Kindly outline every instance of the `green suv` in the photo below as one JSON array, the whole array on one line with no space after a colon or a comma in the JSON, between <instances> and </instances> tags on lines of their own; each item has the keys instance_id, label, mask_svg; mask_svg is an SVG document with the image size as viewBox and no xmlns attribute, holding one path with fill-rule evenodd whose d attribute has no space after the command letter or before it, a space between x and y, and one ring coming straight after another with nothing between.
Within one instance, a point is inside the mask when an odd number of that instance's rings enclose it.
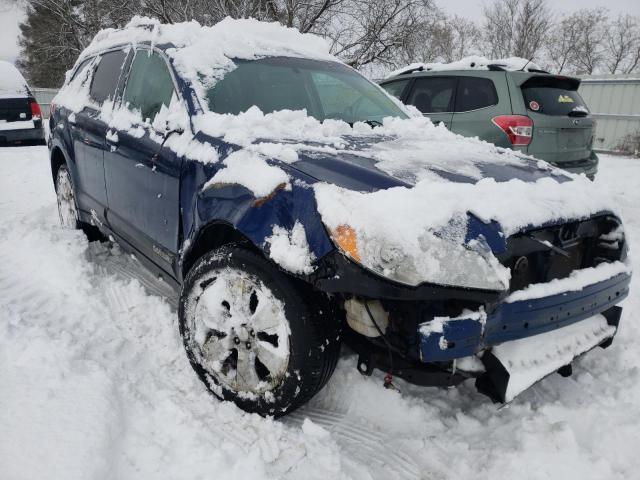
<instances>
[{"instance_id":1,"label":"green suv","mask_svg":"<svg viewBox=\"0 0 640 480\"><path fill-rule=\"evenodd\" d=\"M409 105L413 105L436 124L441 123L454 132L465 136L476 137L502 147L516 149L574 173L584 173L592 180L597 172L598 158L592 148L595 123L577 90L580 84L580 79L554 75L540 70L518 71L509 70L503 66L492 64L485 69L453 70L432 70L424 66L409 68L381 81L380 85L389 93Z\"/></svg>"}]
</instances>

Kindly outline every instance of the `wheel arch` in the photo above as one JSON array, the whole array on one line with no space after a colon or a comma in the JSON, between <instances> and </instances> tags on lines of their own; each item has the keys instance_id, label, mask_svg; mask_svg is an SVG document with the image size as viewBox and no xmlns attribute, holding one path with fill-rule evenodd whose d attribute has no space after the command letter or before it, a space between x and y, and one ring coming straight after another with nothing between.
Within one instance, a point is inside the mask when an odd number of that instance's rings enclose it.
<instances>
[{"instance_id":1,"label":"wheel arch","mask_svg":"<svg viewBox=\"0 0 640 480\"><path fill-rule=\"evenodd\" d=\"M59 146L54 146L51 152L50 157L50 162L52 178L54 185L54 189L56 182L56 176L59 169L62 165L66 164L68 165L67 159L62 150Z\"/></svg>"},{"instance_id":2,"label":"wheel arch","mask_svg":"<svg viewBox=\"0 0 640 480\"><path fill-rule=\"evenodd\" d=\"M196 262L200 258L210 251L232 243L241 243L246 247L262 255L262 250L256 247L250 239L228 222L219 220L215 220L202 227L196 235L193 241L185 248L181 262L180 269L181 276L183 280Z\"/></svg>"}]
</instances>

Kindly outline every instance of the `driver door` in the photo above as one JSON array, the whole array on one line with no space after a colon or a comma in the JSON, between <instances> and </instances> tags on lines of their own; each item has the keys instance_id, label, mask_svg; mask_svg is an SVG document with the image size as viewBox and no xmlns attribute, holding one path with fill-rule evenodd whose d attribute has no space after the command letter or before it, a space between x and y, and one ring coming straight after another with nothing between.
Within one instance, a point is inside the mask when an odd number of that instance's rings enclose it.
<instances>
[{"instance_id":1,"label":"driver door","mask_svg":"<svg viewBox=\"0 0 640 480\"><path fill-rule=\"evenodd\" d=\"M182 158L163 145L164 126L161 118L174 103L179 101L167 63L160 54L150 49L138 48L135 53L123 93L122 108L128 108L137 120L131 127L125 130L110 129L107 133L107 151L105 155L105 179L108 201L108 220L114 231L148 258L169 273L173 272L174 262L178 249L179 225L179 189Z\"/></svg>"}]
</instances>

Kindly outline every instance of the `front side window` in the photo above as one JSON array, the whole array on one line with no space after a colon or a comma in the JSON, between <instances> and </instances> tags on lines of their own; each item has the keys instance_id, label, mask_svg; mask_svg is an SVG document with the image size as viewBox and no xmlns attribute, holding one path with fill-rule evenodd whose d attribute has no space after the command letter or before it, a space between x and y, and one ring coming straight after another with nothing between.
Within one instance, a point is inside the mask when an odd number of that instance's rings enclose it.
<instances>
[{"instance_id":1,"label":"front side window","mask_svg":"<svg viewBox=\"0 0 640 480\"><path fill-rule=\"evenodd\" d=\"M123 50L118 50L103 54L100 59L98 66L94 74L89 93L91 98L100 105L106 100L114 98L121 72L127 54Z\"/></svg>"},{"instance_id":2,"label":"front side window","mask_svg":"<svg viewBox=\"0 0 640 480\"><path fill-rule=\"evenodd\" d=\"M160 55L152 50L142 49L136 51L135 57L132 63L123 98L123 102L130 110L140 112L142 120L152 122L163 106L169 107L174 93L174 84L166 63Z\"/></svg>"},{"instance_id":3,"label":"front side window","mask_svg":"<svg viewBox=\"0 0 640 480\"><path fill-rule=\"evenodd\" d=\"M440 113L451 112L453 109L453 100L456 83L456 79L448 77L433 77L429 78L419 78L416 80L411 93L406 103L413 105L423 113Z\"/></svg>"},{"instance_id":4,"label":"front side window","mask_svg":"<svg viewBox=\"0 0 640 480\"><path fill-rule=\"evenodd\" d=\"M455 112L466 112L499 104L498 103L498 96L493 81L485 78L461 77L459 80L455 106Z\"/></svg>"},{"instance_id":5,"label":"front side window","mask_svg":"<svg viewBox=\"0 0 640 480\"><path fill-rule=\"evenodd\" d=\"M255 105L265 113L283 110L306 110L307 114L321 121L328 119L339 119L351 124L360 121L381 122L383 118L390 116L406 118L406 114L375 85L353 70L339 63L283 57L275 57L251 61L235 60L236 67L206 92L206 101L210 111L223 114L237 114L245 111Z\"/></svg>"}]
</instances>

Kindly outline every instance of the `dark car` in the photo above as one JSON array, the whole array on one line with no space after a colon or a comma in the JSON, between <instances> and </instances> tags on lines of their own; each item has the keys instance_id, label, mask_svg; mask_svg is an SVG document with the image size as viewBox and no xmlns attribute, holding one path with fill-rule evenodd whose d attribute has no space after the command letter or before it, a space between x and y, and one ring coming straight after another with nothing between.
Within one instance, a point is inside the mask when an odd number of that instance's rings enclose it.
<instances>
[{"instance_id":1,"label":"dark car","mask_svg":"<svg viewBox=\"0 0 640 480\"><path fill-rule=\"evenodd\" d=\"M454 132L465 136L478 137L499 146L515 149L544 160L573 173L582 173L593 179L597 172L598 158L593 149L595 122L578 91L580 79L552 74L536 69L514 70L503 64L489 64L482 67L474 62L469 62L469 68L433 70L427 66L410 68L382 81L381 86L405 103L414 106L433 121L441 123Z\"/></svg>"},{"instance_id":2,"label":"dark car","mask_svg":"<svg viewBox=\"0 0 640 480\"><path fill-rule=\"evenodd\" d=\"M0 145L27 144L45 144L41 110L22 75L12 64L5 61L0 61Z\"/></svg>"},{"instance_id":3,"label":"dark car","mask_svg":"<svg viewBox=\"0 0 640 480\"><path fill-rule=\"evenodd\" d=\"M542 162L454 135L408 113L380 88L316 47L316 38L271 24L228 19L214 26L139 24L101 33L81 56L52 108L50 158L62 225L109 235L180 292L179 326L190 363L211 392L252 412L282 416L306 402L328 381L336 365L343 339L359 354L357 369L366 376L377 368L386 371L385 386L391 386L393 374L416 384L446 386L474 377L480 390L498 401L509 401L520 391L556 369L567 375L573 358L597 346L608 346L616 332L622 308L615 306L627 295L630 277L622 222L592 191L589 180L570 177ZM535 371L512 383L517 367L535 362ZM520 353L530 357L511 362Z\"/></svg>"}]
</instances>

